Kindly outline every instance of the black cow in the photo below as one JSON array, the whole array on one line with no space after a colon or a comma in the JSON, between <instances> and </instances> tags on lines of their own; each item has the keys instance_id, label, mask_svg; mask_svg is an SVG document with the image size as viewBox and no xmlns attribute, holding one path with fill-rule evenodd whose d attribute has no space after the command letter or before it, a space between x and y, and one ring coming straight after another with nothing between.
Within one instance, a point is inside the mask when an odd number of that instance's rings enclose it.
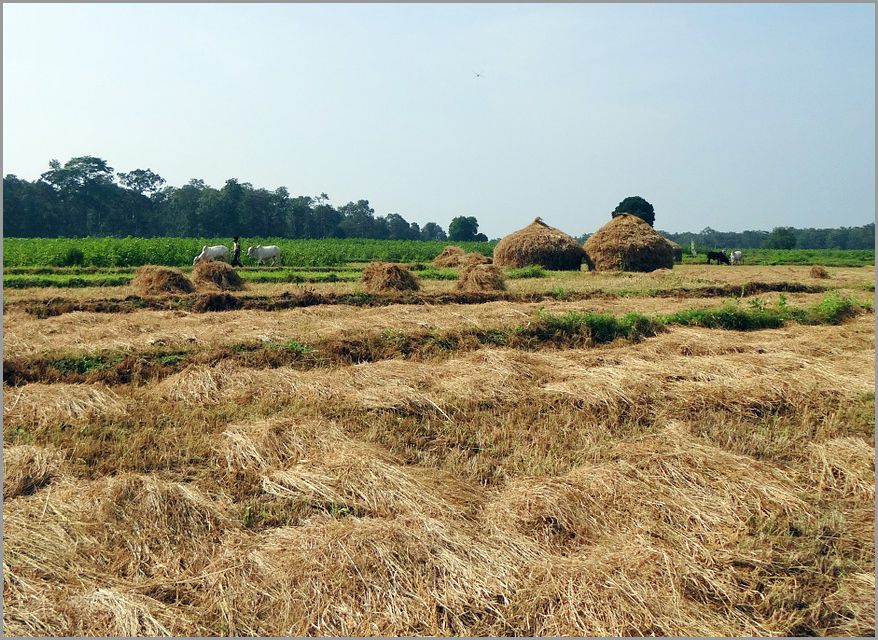
<instances>
[{"instance_id":1,"label":"black cow","mask_svg":"<svg viewBox=\"0 0 878 640\"><path fill-rule=\"evenodd\" d=\"M725 264L730 265L730 261L728 256L724 252L718 251L707 251L707 263L710 264L712 260L716 260L718 265L721 262Z\"/></svg>"}]
</instances>

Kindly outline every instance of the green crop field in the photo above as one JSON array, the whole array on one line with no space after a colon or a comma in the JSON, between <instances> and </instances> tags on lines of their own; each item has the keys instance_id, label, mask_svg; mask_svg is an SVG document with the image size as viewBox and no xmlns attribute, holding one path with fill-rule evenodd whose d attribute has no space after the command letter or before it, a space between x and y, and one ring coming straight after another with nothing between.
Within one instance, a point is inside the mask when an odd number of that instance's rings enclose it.
<instances>
[{"instance_id":1,"label":"green crop field","mask_svg":"<svg viewBox=\"0 0 878 640\"><path fill-rule=\"evenodd\" d=\"M92 270L107 278L107 269L155 264L180 267L189 266L204 245L231 244L228 238L126 238L5 238L3 265L7 275L12 268L68 267ZM245 252L247 246L277 244L283 251L283 266L303 268L336 267L353 263L380 260L395 262L429 262L447 245L452 244L491 256L495 242L471 242L347 239L300 240L277 238L245 239L242 243ZM874 264L874 250L744 249L745 264L760 265L791 265L860 266ZM684 263L700 263L706 260L703 250L696 257L684 255ZM245 265L254 265L253 261L242 255Z\"/></svg>"},{"instance_id":2,"label":"green crop field","mask_svg":"<svg viewBox=\"0 0 878 640\"><path fill-rule=\"evenodd\" d=\"M231 241L227 238L127 238L5 238L4 243L4 267L42 266L133 267L148 264L172 266L190 266L204 245L224 244L231 249ZM490 242L454 243L446 241L343 239L297 240L278 238L255 238L242 240L242 261L246 264L254 264L246 255L246 248L251 245L278 245L283 253L283 265L297 267L330 266L374 260L397 262L429 261L436 257L446 245L455 244L468 250L491 255L494 244Z\"/></svg>"}]
</instances>

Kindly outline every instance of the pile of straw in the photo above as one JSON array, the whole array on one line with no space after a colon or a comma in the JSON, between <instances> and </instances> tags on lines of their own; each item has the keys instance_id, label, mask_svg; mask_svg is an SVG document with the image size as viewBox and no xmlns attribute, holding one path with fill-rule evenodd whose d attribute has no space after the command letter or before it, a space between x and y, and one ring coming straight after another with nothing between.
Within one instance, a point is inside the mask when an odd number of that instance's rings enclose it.
<instances>
[{"instance_id":1,"label":"pile of straw","mask_svg":"<svg viewBox=\"0 0 878 640\"><path fill-rule=\"evenodd\" d=\"M244 281L230 265L220 261L210 261L206 262L200 262L194 267L192 275L194 283L200 288L227 290L240 290L244 288Z\"/></svg>"},{"instance_id":2,"label":"pile of straw","mask_svg":"<svg viewBox=\"0 0 878 640\"><path fill-rule=\"evenodd\" d=\"M505 277L502 271L498 267L491 264L471 264L463 269L459 279L456 284L456 289L460 291L506 291Z\"/></svg>"},{"instance_id":3,"label":"pile of straw","mask_svg":"<svg viewBox=\"0 0 878 640\"><path fill-rule=\"evenodd\" d=\"M579 270L585 256L583 250L571 236L544 223L538 216L530 225L503 238L494 248L494 262L497 266L518 268L536 264L549 270Z\"/></svg>"},{"instance_id":4,"label":"pile of straw","mask_svg":"<svg viewBox=\"0 0 878 640\"><path fill-rule=\"evenodd\" d=\"M389 291L417 291L421 288L416 278L407 267L397 264L382 262L372 262L364 269L361 281L367 290L376 292Z\"/></svg>"},{"instance_id":5,"label":"pile of straw","mask_svg":"<svg viewBox=\"0 0 878 640\"><path fill-rule=\"evenodd\" d=\"M469 253L457 246L447 246L443 250L433 261L433 265L437 267L448 268L454 268L465 267L474 264L490 264L493 260L477 252Z\"/></svg>"},{"instance_id":6,"label":"pile of straw","mask_svg":"<svg viewBox=\"0 0 878 640\"><path fill-rule=\"evenodd\" d=\"M825 279L831 278L828 272L822 265L813 265L810 269L810 275L812 278Z\"/></svg>"},{"instance_id":7,"label":"pile of straw","mask_svg":"<svg viewBox=\"0 0 878 640\"><path fill-rule=\"evenodd\" d=\"M138 269L136 275L131 284L140 295L160 295L184 293L192 293L195 288L191 281L179 270L155 265L144 265Z\"/></svg>"},{"instance_id":8,"label":"pile of straw","mask_svg":"<svg viewBox=\"0 0 878 640\"><path fill-rule=\"evenodd\" d=\"M624 271L650 272L660 268L673 268L674 260L672 247L670 242L639 217L628 214L619 214L590 237L585 244L585 251L597 271L619 270Z\"/></svg>"}]
</instances>

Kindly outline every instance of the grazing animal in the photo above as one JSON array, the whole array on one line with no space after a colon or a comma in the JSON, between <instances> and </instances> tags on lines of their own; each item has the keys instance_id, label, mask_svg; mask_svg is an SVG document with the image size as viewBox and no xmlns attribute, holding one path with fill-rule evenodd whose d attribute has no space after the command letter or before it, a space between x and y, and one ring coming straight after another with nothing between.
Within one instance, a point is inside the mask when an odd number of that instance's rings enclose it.
<instances>
[{"instance_id":1,"label":"grazing animal","mask_svg":"<svg viewBox=\"0 0 878 640\"><path fill-rule=\"evenodd\" d=\"M261 265L267 260L271 260L273 265L276 265L281 258L281 251L279 247L275 245L266 246L258 245L249 247L248 246L247 255L251 258L255 259Z\"/></svg>"},{"instance_id":2,"label":"grazing animal","mask_svg":"<svg viewBox=\"0 0 878 640\"><path fill-rule=\"evenodd\" d=\"M743 255L741 251L733 251L730 257L731 265L737 265L743 263Z\"/></svg>"},{"instance_id":3,"label":"grazing animal","mask_svg":"<svg viewBox=\"0 0 878 640\"><path fill-rule=\"evenodd\" d=\"M204 246L200 254L193 259L193 266L203 260L206 261L218 260L227 261L229 256L229 249L223 245L217 245L213 246Z\"/></svg>"},{"instance_id":4,"label":"grazing animal","mask_svg":"<svg viewBox=\"0 0 878 640\"><path fill-rule=\"evenodd\" d=\"M721 262L728 265L730 262L728 256L724 252L718 251L708 251L706 255L707 255L707 263L710 264L712 260L716 260L718 265Z\"/></svg>"}]
</instances>

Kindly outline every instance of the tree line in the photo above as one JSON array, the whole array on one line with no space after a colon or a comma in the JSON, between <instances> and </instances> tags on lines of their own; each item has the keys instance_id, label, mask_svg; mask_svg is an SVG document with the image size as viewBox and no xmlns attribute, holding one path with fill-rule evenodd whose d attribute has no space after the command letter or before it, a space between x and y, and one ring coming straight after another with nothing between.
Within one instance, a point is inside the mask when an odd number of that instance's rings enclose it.
<instances>
[{"instance_id":1,"label":"tree line","mask_svg":"<svg viewBox=\"0 0 878 640\"><path fill-rule=\"evenodd\" d=\"M870 223L862 226L833 228L809 228L777 227L770 231L749 230L741 232L721 232L708 227L697 233L662 233L685 248L694 240L696 246L704 247L744 249L751 248L787 249L875 249L875 223Z\"/></svg>"},{"instance_id":2,"label":"tree line","mask_svg":"<svg viewBox=\"0 0 878 640\"><path fill-rule=\"evenodd\" d=\"M741 232L723 232L707 227L698 233L686 232L679 233L661 232L664 236L685 247L689 247L692 242L699 247L747 249L850 249L863 250L874 249L875 239L875 223L871 223L858 227L822 228L812 228L776 227L771 231L749 230ZM655 210L652 204L640 196L629 196L622 200L610 215L614 217L622 213L628 213L639 217L654 227L655 217ZM587 234L582 237L583 242L588 238Z\"/></svg>"},{"instance_id":3,"label":"tree line","mask_svg":"<svg viewBox=\"0 0 878 640\"><path fill-rule=\"evenodd\" d=\"M452 219L446 232L437 222L428 222L422 226L394 212L380 217L365 199L333 207L327 194L294 196L283 186L270 190L231 178L219 189L207 185L202 179L193 179L181 187L168 186L162 177L148 168L116 173L103 158L81 155L62 164L52 159L48 170L33 182L8 174L3 179L4 236L11 237L125 237L231 237L237 235L256 237L284 237L297 239L356 238L416 240L487 241L474 216L457 216ZM874 249L875 224L871 223L863 226L820 229L781 227L768 231L721 232L707 227L700 232L662 233L686 248L693 240L698 247L805 249ZM632 212L654 225L655 213L653 206L640 196L628 196L611 213Z\"/></svg>"},{"instance_id":4,"label":"tree line","mask_svg":"<svg viewBox=\"0 0 878 640\"><path fill-rule=\"evenodd\" d=\"M54 159L49 163L50 169L33 182L8 174L3 179L4 234L8 237L175 236L217 237L243 235L258 237L319 238L357 238L423 240L486 241L487 237L479 232L476 217L459 216L452 219L447 233L437 222L429 222L421 226L397 213L377 217L368 200L363 199L336 207L330 204L328 194L294 196L283 186L270 190L231 178L219 190L194 178L182 187L168 186L162 177L148 168L115 173L106 160L91 155L71 159L63 164Z\"/></svg>"}]
</instances>

